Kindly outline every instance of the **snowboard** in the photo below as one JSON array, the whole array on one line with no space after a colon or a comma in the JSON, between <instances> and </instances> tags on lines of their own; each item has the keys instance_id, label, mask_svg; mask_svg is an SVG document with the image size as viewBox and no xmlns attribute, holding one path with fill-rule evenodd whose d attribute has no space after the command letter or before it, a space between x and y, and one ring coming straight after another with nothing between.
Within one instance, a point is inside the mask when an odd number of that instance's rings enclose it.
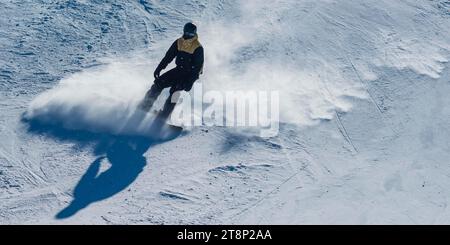
<instances>
[{"instance_id":1,"label":"snowboard","mask_svg":"<svg viewBox=\"0 0 450 245\"><path fill-rule=\"evenodd\" d=\"M138 105L137 109L147 117L151 118L149 127L147 131L151 133L148 135L152 138L160 140L169 140L177 137L183 131L183 127L172 125L167 122L176 104L171 105L165 104L162 110L156 110L150 106L146 105L144 100Z\"/></svg>"}]
</instances>

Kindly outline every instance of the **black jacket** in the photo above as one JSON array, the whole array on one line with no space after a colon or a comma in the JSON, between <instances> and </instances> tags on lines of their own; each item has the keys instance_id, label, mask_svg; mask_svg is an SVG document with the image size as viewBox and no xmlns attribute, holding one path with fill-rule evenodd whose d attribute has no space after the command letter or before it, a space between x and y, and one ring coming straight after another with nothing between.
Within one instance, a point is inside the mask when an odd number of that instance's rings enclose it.
<instances>
[{"instance_id":1,"label":"black jacket","mask_svg":"<svg viewBox=\"0 0 450 245\"><path fill-rule=\"evenodd\" d=\"M173 43L160 63L156 69L160 71L166 68L168 64L172 62L175 57L176 59L175 63L178 69L189 74L191 79L197 80L202 71L204 60L204 51L197 37L187 40L180 38Z\"/></svg>"}]
</instances>

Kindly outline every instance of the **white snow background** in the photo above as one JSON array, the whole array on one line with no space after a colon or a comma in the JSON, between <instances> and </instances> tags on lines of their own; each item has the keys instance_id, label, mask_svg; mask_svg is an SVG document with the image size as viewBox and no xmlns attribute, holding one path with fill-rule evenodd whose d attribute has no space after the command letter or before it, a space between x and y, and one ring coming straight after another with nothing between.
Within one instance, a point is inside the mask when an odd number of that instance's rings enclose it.
<instances>
[{"instance_id":1,"label":"white snow background","mask_svg":"<svg viewBox=\"0 0 450 245\"><path fill-rule=\"evenodd\" d=\"M2 10L0 40L2 44L0 71L2 101L0 159L0 223L191 223L200 224L223 223L336 223L340 224L407 223L449 223L448 201L450 136L449 82L450 18L448 1L346 1L342 0L296 1L287 0L271 1L112 1L105 3L72 1L7 1L0 4ZM193 21L198 25L200 39L205 49L205 72L200 81L204 91L256 90L280 91L280 134L268 140L233 129L218 127L197 127L170 141L157 143L126 137L127 129L139 127L129 124L136 105L151 85L153 70L187 21ZM91 182L83 188L83 178L96 169ZM74 211L67 217L56 216L62 210ZM139 131L138 135L145 136L149 132ZM39 122L37 131L32 125Z\"/></svg>"}]
</instances>

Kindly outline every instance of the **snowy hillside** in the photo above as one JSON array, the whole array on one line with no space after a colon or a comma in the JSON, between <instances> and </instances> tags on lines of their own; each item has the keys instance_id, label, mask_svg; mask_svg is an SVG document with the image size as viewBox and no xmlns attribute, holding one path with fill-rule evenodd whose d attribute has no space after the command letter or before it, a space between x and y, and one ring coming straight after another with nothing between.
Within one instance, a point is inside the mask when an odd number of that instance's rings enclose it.
<instances>
[{"instance_id":1,"label":"snowy hillside","mask_svg":"<svg viewBox=\"0 0 450 245\"><path fill-rule=\"evenodd\" d=\"M102 1L72 0L5 0L0 3L0 187L0 224L339 224L450 224L450 216L450 110L450 0L360 0L198 1L120 0ZM172 42L181 35L182 25L192 20L199 26L199 37L205 49L204 73L196 87L207 91L256 90L280 92L280 125L278 135L268 138L240 128L202 126L189 128L171 137L157 139L137 128L131 119L136 105L151 85L154 69Z\"/></svg>"}]
</instances>

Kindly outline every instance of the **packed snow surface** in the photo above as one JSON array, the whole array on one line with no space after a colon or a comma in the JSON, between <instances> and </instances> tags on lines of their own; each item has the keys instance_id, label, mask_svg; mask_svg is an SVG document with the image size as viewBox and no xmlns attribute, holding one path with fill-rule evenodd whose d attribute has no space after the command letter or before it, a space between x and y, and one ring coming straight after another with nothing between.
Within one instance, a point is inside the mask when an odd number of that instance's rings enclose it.
<instances>
[{"instance_id":1,"label":"packed snow surface","mask_svg":"<svg viewBox=\"0 0 450 245\"><path fill-rule=\"evenodd\" d=\"M450 224L450 97L450 0L371 0L359 1L341 0L215 1L137 0L124 1L46 0L5 0L0 3L0 224L328 224ZM198 26L200 40L205 49L204 73L194 88L204 91L278 91L280 95L279 133L273 137L261 137L252 131L239 128L199 126L188 128L169 137L153 137L155 132L148 129L151 118L136 111L136 107L153 81L153 71L172 42L181 35L182 25L193 20ZM163 95L156 105L161 106L164 100Z\"/></svg>"}]
</instances>

